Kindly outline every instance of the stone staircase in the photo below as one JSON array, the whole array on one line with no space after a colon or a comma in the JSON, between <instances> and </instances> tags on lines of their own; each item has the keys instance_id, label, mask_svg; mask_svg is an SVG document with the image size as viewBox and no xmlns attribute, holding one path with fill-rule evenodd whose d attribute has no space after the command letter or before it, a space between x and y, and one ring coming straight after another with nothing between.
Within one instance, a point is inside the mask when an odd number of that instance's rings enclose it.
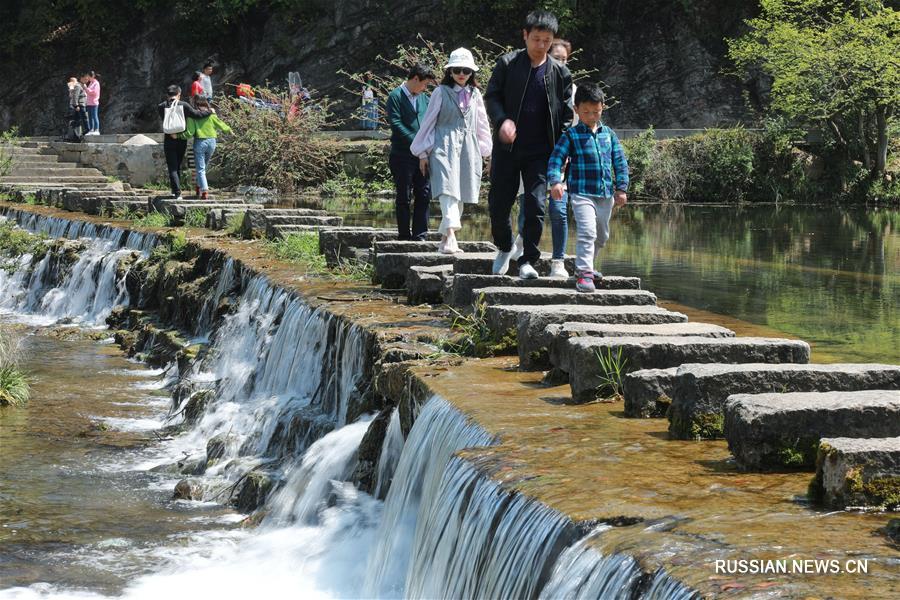
<instances>
[{"instance_id":1,"label":"stone staircase","mask_svg":"<svg viewBox=\"0 0 900 600\"><path fill-rule=\"evenodd\" d=\"M515 339L520 370L548 370L546 382L569 382L572 402L623 401L624 418L666 418L671 439L727 439L739 469L816 469L820 502L842 509L849 501L889 506L891 499L864 493L866 481L834 484L836 478L858 474L882 482L872 490L900 486L900 462L884 458L900 455L900 366L870 364L810 365L810 346L802 340L737 336L732 330L711 324L689 322L686 315L657 306L655 294L642 289L639 277L607 276L597 280L594 294L576 293L573 280L549 279L549 255L537 262L540 279L524 281L517 277L515 264L505 276L490 273L496 248L488 241L462 242L462 254L446 255L437 252L437 234L430 231L425 242L399 241L395 229L343 226L343 219L320 210L272 208L227 194L209 201L183 200L139 193L57 160L38 144L17 146L15 171L2 181L2 188L15 200L24 201L29 194L43 204L101 215L138 207L170 214L179 223L190 210L204 210L210 227L219 230L236 215L241 215L240 234L246 238L279 238L299 233L318 235L319 249L330 267L349 260L371 263L374 283L387 293L405 295L407 303L447 304L473 316L498 339ZM847 469L846 465L879 464L880 470ZM841 453L843 462L832 460L830 452ZM850 419L853 425L841 428L842 419ZM574 271L571 257L566 258L568 271Z\"/></svg>"}]
</instances>

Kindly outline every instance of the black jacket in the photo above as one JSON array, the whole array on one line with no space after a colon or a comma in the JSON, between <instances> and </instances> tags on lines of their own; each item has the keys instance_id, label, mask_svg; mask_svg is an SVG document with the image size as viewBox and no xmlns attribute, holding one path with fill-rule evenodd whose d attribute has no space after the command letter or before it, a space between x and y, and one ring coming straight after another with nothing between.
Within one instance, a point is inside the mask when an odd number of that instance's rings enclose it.
<instances>
[{"instance_id":1,"label":"black jacket","mask_svg":"<svg viewBox=\"0 0 900 600\"><path fill-rule=\"evenodd\" d=\"M494 127L495 143L499 143L498 135L500 126L507 118L517 122L528 79L532 68L530 59L525 48L501 56L497 61L484 96L487 114ZM548 67L545 72L545 84L547 92L550 115L548 133L548 140L552 148L565 129L571 124L573 114L570 104L572 89L572 77L567 67L548 55ZM503 146L511 151L514 144Z\"/></svg>"},{"instance_id":2,"label":"black jacket","mask_svg":"<svg viewBox=\"0 0 900 600\"><path fill-rule=\"evenodd\" d=\"M188 103L180 100L179 103L183 108L185 116L197 119L208 117L212 112L208 110L198 110ZM158 112L160 119L163 119L165 114L165 108L168 108L172 106L172 99L168 99L158 104Z\"/></svg>"}]
</instances>

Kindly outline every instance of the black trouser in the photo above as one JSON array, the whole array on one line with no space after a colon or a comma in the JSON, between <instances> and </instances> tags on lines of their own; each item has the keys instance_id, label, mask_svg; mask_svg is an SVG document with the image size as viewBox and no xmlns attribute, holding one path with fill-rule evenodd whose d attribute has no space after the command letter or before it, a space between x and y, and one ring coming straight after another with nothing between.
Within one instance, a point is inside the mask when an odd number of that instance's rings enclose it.
<instances>
[{"instance_id":1,"label":"black trouser","mask_svg":"<svg viewBox=\"0 0 900 600\"><path fill-rule=\"evenodd\" d=\"M425 240L425 235L428 229L429 205L431 193L429 181L420 171L418 158L411 155L406 156L392 153L389 158L389 166L394 180L396 192L396 218L400 240ZM411 191L415 198L413 207L412 222L412 229L410 233L410 201Z\"/></svg>"},{"instance_id":2,"label":"black trouser","mask_svg":"<svg viewBox=\"0 0 900 600\"><path fill-rule=\"evenodd\" d=\"M180 172L187 148L187 140L178 138L172 138L169 134L165 134L164 139L164 150L171 190L175 198L181 196L180 181Z\"/></svg>"},{"instance_id":3,"label":"black trouser","mask_svg":"<svg viewBox=\"0 0 900 600\"><path fill-rule=\"evenodd\" d=\"M491 176L491 186L488 197L492 234L495 245L502 251L507 252L511 251L513 240L510 212L517 199L520 179L524 186L524 200L522 208L524 212L524 230L520 232L524 242L524 252L517 262L520 266L526 263L533 263L540 258L539 243L542 235L546 197L546 174L550 153L544 149L530 152L508 151L502 147L495 150L492 157Z\"/></svg>"}]
</instances>

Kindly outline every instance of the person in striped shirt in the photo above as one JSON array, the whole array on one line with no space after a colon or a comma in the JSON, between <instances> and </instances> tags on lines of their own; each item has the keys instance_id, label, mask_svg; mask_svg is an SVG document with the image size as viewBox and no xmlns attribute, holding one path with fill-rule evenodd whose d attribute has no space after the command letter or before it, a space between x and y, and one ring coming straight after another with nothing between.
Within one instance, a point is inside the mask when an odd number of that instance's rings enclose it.
<instances>
[{"instance_id":1,"label":"person in striped shirt","mask_svg":"<svg viewBox=\"0 0 900 600\"><path fill-rule=\"evenodd\" d=\"M576 289L581 292L595 292L595 279L602 279L602 274L594 271L594 261L597 248L602 248L609 239L609 225L614 205L621 206L626 203L629 180L628 164L623 148L615 133L600 122L606 97L598 84L588 83L577 87L575 98L575 111L579 120L578 124L570 128L559 138L548 163L547 181L551 188L551 197L558 202L567 190L572 206L577 230L576 253ZM564 183L563 171L567 158L569 162L567 178Z\"/></svg>"}]
</instances>

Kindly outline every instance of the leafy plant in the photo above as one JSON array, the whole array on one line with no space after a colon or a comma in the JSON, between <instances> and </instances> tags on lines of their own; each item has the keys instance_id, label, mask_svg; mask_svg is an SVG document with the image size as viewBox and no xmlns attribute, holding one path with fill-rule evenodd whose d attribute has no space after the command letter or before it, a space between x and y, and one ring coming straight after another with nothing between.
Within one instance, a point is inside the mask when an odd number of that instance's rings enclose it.
<instances>
[{"instance_id":1,"label":"leafy plant","mask_svg":"<svg viewBox=\"0 0 900 600\"><path fill-rule=\"evenodd\" d=\"M171 226L172 220L169 214L153 211L138 217L133 220L135 226L151 228L161 228Z\"/></svg>"},{"instance_id":2,"label":"leafy plant","mask_svg":"<svg viewBox=\"0 0 900 600\"><path fill-rule=\"evenodd\" d=\"M165 191L170 189L170 185L168 181L160 180L145 183L142 187L147 190Z\"/></svg>"},{"instance_id":3,"label":"leafy plant","mask_svg":"<svg viewBox=\"0 0 900 600\"><path fill-rule=\"evenodd\" d=\"M187 211L185 215L184 222L185 226L194 228L205 227L207 211L199 208L194 208Z\"/></svg>"},{"instance_id":4,"label":"leafy plant","mask_svg":"<svg viewBox=\"0 0 900 600\"><path fill-rule=\"evenodd\" d=\"M8 175L11 169L13 161L13 154L8 150L14 143L18 136L18 127L12 127L9 129L0 133L0 178Z\"/></svg>"},{"instance_id":5,"label":"leafy plant","mask_svg":"<svg viewBox=\"0 0 900 600\"><path fill-rule=\"evenodd\" d=\"M514 330L507 331L501 336L497 336L490 327L486 319L487 307L482 294L474 304L472 313L464 314L451 307L450 310L454 317L451 326L452 330L458 334L456 337L442 341L439 348L446 352L465 356L486 357L512 353L517 347L516 334Z\"/></svg>"},{"instance_id":6,"label":"leafy plant","mask_svg":"<svg viewBox=\"0 0 900 600\"><path fill-rule=\"evenodd\" d=\"M239 236L242 228L245 212L241 211L230 215L227 217L225 231L231 236Z\"/></svg>"},{"instance_id":7,"label":"leafy plant","mask_svg":"<svg viewBox=\"0 0 900 600\"><path fill-rule=\"evenodd\" d=\"M328 266L324 256L319 253L318 233L313 232L291 233L281 239L264 242L267 252L279 260L299 264L304 266L308 275L330 279L358 281L370 281L373 273L372 265L363 261L342 260L333 268Z\"/></svg>"},{"instance_id":8,"label":"leafy plant","mask_svg":"<svg viewBox=\"0 0 900 600\"><path fill-rule=\"evenodd\" d=\"M47 238L45 235L36 235L18 227L11 221L4 221L0 223L0 254L10 257L17 257L25 254L42 255L45 250L45 242Z\"/></svg>"},{"instance_id":9,"label":"leafy plant","mask_svg":"<svg viewBox=\"0 0 900 600\"><path fill-rule=\"evenodd\" d=\"M611 348L607 347L604 354L604 350L597 350L596 355L601 373L599 378L601 383L598 390L602 397L620 399L623 397L624 387L623 378L627 362L627 358L623 359L621 346L614 355Z\"/></svg>"},{"instance_id":10,"label":"leafy plant","mask_svg":"<svg viewBox=\"0 0 900 600\"><path fill-rule=\"evenodd\" d=\"M22 406L28 401L30 394L30 381L28 377L18 366L20 339L8 327L0 327L0 406Z\"/></svg>"},{"instance_id":11,"label":"leafy plant","mask_svg":"<svg viewBox=\"0 0 900 600\"><path fill-rule=\"evenodd\" d=\"M161 262L165 262L171 260L177 260L184 257L187 246L186 233L182 230L171 230L166 233L151 253L151 260Z\"/></svg>"}]
</instances>

